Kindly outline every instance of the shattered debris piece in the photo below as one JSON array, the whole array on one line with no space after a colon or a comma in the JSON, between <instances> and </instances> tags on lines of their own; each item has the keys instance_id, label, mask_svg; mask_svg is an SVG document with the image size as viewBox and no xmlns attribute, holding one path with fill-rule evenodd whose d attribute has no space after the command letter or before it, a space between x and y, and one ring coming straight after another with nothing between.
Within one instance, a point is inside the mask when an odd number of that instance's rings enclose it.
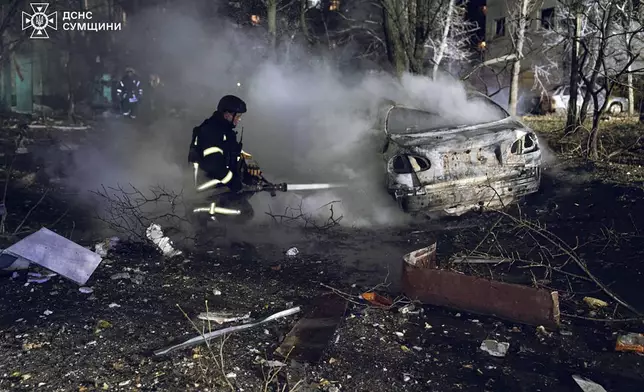
<instances>
[{"instance_id":1,"label":"shattered debris piece","mask_svg":"<svg viewBox=\"0 0 644 392\"><path fill-rule=\"evenodd\" d=\"M53 314L53 312L49 310L46 310L42 313L46 316L50 316L49 315Z\"/></svg>"},{"instance_id":2,"label":"shattered debris piece","mask_svg":"<svg viewBox=\"0 0 644 392\"><path fill-rule=\"evenodd\" d=\"M505 357L507 353L509 347L509 343L505 342L499 342L495 340L484 340L481 344L480 349L488 353L493 356L498 357Z\"/></svg>"},{"instance_id":3,"label":"shattered debris piece","mask_svg":"<svg viewBox=\"0 0 644 392\"><path fill-rule=\"evenodd\" d=\"M283 367L287 366L286 364L280 361L274 360L263 360L259 363L265 366L274 368L277 367Z\"/></svg>"},{"instance_id":4,"label":"shattered debris piece","mask_svg":"<svg viewBox=\"0 0 644 392\"><path fill-rule=\"evenodd\" d=\"M99 254L102 257L107 257L109 251L114 250L118 244L120 240L118 237L111 237L95 245L95 253Z\"/></svg>"},{"instance_id":5,"label":"shattered debris piece","mask_svg":"<svg viewBox=\"0 0 644 392\"><path fill-rule=\"evenodd\" d=\"M594 309L602 308L608 306L608 303L604 301L591 297L584 297L583 300L589 308Z\"/></svg>"},{"instance_id":6,"label":"shattered debris piece","mask_svg":"<svg viewBox=\"0 0 644 392\"><path fill-rule=\"evenodd\" d=\"M412 300L437 306L442 306L482 314L492 315L510 321L533 325L543 325L556 329L560 324L559 300L558 292L544 289L496 281L438 268L435 263L429 262L431 253L427 251L423 252L425 261L416 254L424 249L405 255L403 263L402 285L404 294ZM417 265L429 265L421 268Z\"/></svg>"},{"instance_id":7,"label":"shattered debris piece","mask_svg":"<svg viewBox=\"0 0 644 392\"><path fill-rule=\"evenodd\" d=\"M213 295L218 296L222 295L222 292L221 291L217 289L213 289Z\"/></svg>"},{"instance_id":8,"label":"shattered debris piece","mask_svg":"<svg viewBox=\"0 0 644 392\"><path fill-rule=\"evenodd\" d=\"M213 321L219 324L223 324L225 323L246 320L250 318L250 313L243 315L235 315L229 312L203 312L198 315L198 318L201 320Z\"/></svg>"},{"instance_id":9,"label":"shattered debris piece","mask_svg":"<svg viewBox=\"0 0 644 392\"><path fill-rule=\"evenodd\" d=\"M11 254L19 256L69 279L80 285L84 285L88 280L100 263L102 259L99 255L45 228L43 228L38 231L28 236L5 250Z\"/></svg>"},{"instance_id":10,"label":"shattered debris piece","mask_svg":"<svg viewBox=\"0 0 644 392\"><path fill-rule=\"evenodd\" d=\"M407 304L399 309L399 312L403 314L417 314L421 311L416 310L414 304Z\"/></svg>"},{"instance_id":11,"label":"shattered debris piece","mask_svg":"<svg viewBox=\"0 0 644 392\"><path fill-rule=\"evenodd\" d=\"M366 292L361 295L361 298L367 301L373 305L380 307L388 308L392 306L393 305L393 301L374 292Z\"/></svg>"},{"instance_id":12,"label":"shattered debris piece","mask_svg":"<svg viewBox=\"0 0 644 392\"><path fill-rule=\"evenodd\" d=\"M154 352L155 356L165 355L176 350L188 348L210 340L219 336L256 327L277 319L295 314L301 311L299 307L296 307L279 312L253 323L244 324L236 326L233 326L203 334L190 339L182 343L163 349L158 350Z\"/></svg>"},{"instance_id":13,"label":"shattered debris piece","mask_svg":"<svg viewBox=\"0 0 644 392\"><path fill-rule=\"evenodd\" d=\"M146 230L146 237L156 245L160 249L164 256L169 257L174 257L182 254L183 252L179 250L174 249L172 241L168 237L164 236L160 225L152 223Z\"/></svg>"},{"instance_id":14,"label":"shattered debris piece","mask_svg":"<svg viewBox=\"0 0 644 392\"><path fill-rule=\"evenodd\" d=\"M586 378L584 378L578 375L573 375L572 377L577 384L583 391L584 392L607 392L602 386Z\"/></svg>"},{"instance_id":15,"label":"shattered debris piece","mask_svg":"<svg viewBox=\"0 0 644 392\"><path fill-rule=\"evenodd\" d=\"M629 333L625 335L620 335L617 339L616 346L615 350L624 352L629 351L633 352L644 353L644 334L636 333Z\"/></svg>"},{"instance_id":16,"label":"shattered debris piece","mask_svg":"<svg viewBox=\"0 0 644 392\"><path fill-rule=\"evenodd\" d=\"M286 256L290 257L294 257L298 255L299 254L299 250L295 247L291 247L293 248L288 249L286 253Z\"/></svg>"},{"instance_id":17,"label":"shattered debris piece","mask_svg":"<svg viewBox=\"0 0 644 392\"><path fill-rule=\"evenodd\" d=\"M123 273L118 273L111 275L110 279L113 280L131 279L131 275L130 274L126 272L121 272Z\"/></svg>"},{"instance_id":18,"label":"shattered debris piece","mask_svg":"<svg viewBox=\"0 0 644 392\"><path fill-rule=\"evenodd\" d=\"M107 306L110 308L119 308L122 306L116 303L112 303Z\"/></svg>"},{"instance_id":19,"label":"shattered debris piece","mask_svg":"<svg viewBox=\"0 0 644 392\"><path fill-rule=\"evenodd\" d=\"M52 277L57 275L53 273L49 274L42 274L35 272L28 272L28 278L27 283L36 283L41 284L46 282L50 280L51 278Z\"/></svg>"},{"instance_id":20,"label":"shattered debris piece","mask_svg":"<svg viewBox=\"0 0 644 392\"><path fill-rule=\"evenodd\" d=\"M81 287L80 286L79 291L84 294L89 294L93 293L94 290L92 288L88 287Z\"/></svg>"},{"instance_id":21,"label":"shattered debris piece","mask_svg":"<svg viewBox=\"0 0 644 392\"><path fill-rule=\"evenodd\" d=\"M343 319L345 314L348 302L343 298L332 293L326 293L316 298L313 303L313 308L307 316L299 320L293 327L286 336L279 347L275 350L275 354L287 359L312 364L318 363L321 359L324 351L335 334L338 326Z\"/></svg>"},{"instance_id":22,"label":"shattered debris piece","mask_svg":"<svg viewBox=\"0 0 644 392\"><path fill-rule=\"evenodd\" d=\"M552 333L547 331L545 327L543 326L538 326L536 329L536 333L538 336L547 337L551 337L552 335Z\"/></svg>"},{"instance_id":23,"label":"shattered debris piece","mask_svg":"<svg viewBox=\"0 0 644 392\"><path fill-rule=\"evenodd\" d=\"M407 254L403 257L404 263L413 266L420 268L425 268L436 267L436 253L437 245L435 241L434 243L427 247L416 250Z\"/></svg>"}]
</instances>

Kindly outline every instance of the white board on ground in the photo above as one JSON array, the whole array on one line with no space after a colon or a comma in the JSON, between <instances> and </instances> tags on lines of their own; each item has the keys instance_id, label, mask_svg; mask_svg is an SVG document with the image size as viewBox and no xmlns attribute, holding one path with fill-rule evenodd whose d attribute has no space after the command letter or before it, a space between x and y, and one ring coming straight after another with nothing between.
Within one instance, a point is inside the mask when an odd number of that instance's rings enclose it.
<instances>
[{"instance_id":1,"label":"white board on ground","mask_svg":"<svg viewBox=\"0 0 644 392\"><path fill-rule=\"evenodd\" d=\"M42 228L38 231L30 235L6 249L7 252L24 258L32 262L59 274L81 285L86 283L102 260L102 258L97 254L45 228Z\"/></svg>"}]
</instances>

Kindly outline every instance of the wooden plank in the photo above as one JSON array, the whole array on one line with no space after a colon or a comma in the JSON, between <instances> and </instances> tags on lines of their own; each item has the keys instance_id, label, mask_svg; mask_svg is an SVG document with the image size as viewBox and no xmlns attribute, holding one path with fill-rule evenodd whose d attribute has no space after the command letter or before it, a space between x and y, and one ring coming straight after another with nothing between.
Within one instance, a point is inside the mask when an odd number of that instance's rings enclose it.
<instances>
[{"instance_id":1,"label":"wooden plank","mask_svg":"<svg viewBox=\"0 0 644 392\"><path fill-rule=\"evenodd\" d=\"M323 353L334 334L339 324L343 320L347 305L347 301L338 295L331 293L321 295L313 302L313 310L305 317L299 320L287 335L280 346L276 349L275 354L287 359L313 364L319 362Z\"/></svg>"}]
</instances>

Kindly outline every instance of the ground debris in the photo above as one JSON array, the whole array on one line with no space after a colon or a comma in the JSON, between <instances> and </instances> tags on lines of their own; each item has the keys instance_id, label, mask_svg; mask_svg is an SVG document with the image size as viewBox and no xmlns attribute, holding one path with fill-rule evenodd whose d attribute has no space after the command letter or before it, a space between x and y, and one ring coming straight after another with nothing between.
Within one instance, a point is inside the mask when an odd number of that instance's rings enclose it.
<instances>
[{"instance_id":1,"label":"ground debris","mask_svg":"<svg viewBox=\"0 0 644 392\"><path fill-rule=\"evenodd\" d=\"M199 320L213 321L219 324L223 324L225 323L245 320L250 319L250 313L242 315L237 314L230 312L203 312L197 316Z\"/></svg>"},{"instance_id":2,"label":"ground debris","mask_svg":"<svg viewBox=\"0 0 644 392\"><path fill-rule=\"evenodd\" d=\"M636 333L629 333L627 334L618 336L616 344L616 351L629 351L641 353L644 353L644 334Z\"/></svg>"},{"instance_id":3,"label":"ground debris","mask_svg":"<svg viewBox=\"0 0 644 392\"><path fill-rule=\"evenodd\" d=\"M146 237L151 241L159 248L163 255L170 258L183 254L183 252L174 248L172 241L166 236L164 236L161 226L153 223L146 230Z\"/></svg>"},{"instance_id":4,"label":"ground debris","mask_svg":"<svg viewBox=\"0 0 644 392\"><path fill-rule=\"evenodd\" d=\"M295 314L300 311L300 307L295 307L274 314L258 321L254 323L243 324L238 326L234 326L214 331L195 337L184 342L167 348L155 351L153 355L158 356L165 355L176 350L188 348L205 342L219 336L252 328L280 318Z\"/></svg>"},{"instance_id":5,"label":"ground debris","mask_svg":"<svg viewBox=\"0 0 644 392\"><path fill-rule=\"evenodd\" d=\"M505 357L509 348L509 343L505 342L499 342L495 340L484 340L481 344L480 349L488 353L493 356L498 357Z\"/></svg>"},{"instance_id":6,"label":"ground debris","mask_svg":"<svg viewBox=\"0 0 644 392\"><path fill-rule=\"evenodd\" d=\"M84 285L89 279L97 267L100 263L102 259L99 255L61 236L46 228L43 228L38 231L28 236L6 249L8 253L19 256L31 262L61 275L75 282L80 285Z\"/></svg>"},{"instance_id":7,"label":"ground debris","mask_svg":"<svg viewBox=\"0 0 644 392\"><path fill-rule=\"evenodd\" d=\"M578 375L574 375L572 376L574 380L584 392L607 392L602 386L586 378L584 378Z\"/></svg>"},{"instance_id":8,"label":"ground debris","mask_svg":"<svg viewBox=\"0 0 644 392\"><path fill-rule=\"evenodd\" d=\"M589 308L594 309L604 308L604 307L608 306L608 303L599 299L591 297L584 297L583 300L587 305Z\"/></svg>"},{"instance_id":9,"label":"ground debris","mask_svg":"<svg viewBox=\"0 0 644 392\"><path fill-rule=\"evenodd\" d=\"M558 328L560 324L559 299L558 292L550 290L503 282L457 272L442 268L438 268L435 254L436 242L430 246L407 254L403 258L403 272L402 279L403 293L412 300L428 304L470 311L476 313L492 315L512 321L535 325L546 325L553 328Z\"/></svg>"}]
</instances>

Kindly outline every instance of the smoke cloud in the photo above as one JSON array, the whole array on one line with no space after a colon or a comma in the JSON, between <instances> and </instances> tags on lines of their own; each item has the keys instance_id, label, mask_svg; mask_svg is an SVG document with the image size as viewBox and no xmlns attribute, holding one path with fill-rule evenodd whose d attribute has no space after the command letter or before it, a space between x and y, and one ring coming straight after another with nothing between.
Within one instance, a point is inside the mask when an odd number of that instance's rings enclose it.
<instances>
[{"instance_id":1,"label":"smoke cloud","mask_svg":"<svg viewBox=\"0 0 644 392\"><path fill-rule=\"evenodd\" d=\"M406 74L401 81L383 73L341 73L330 60L310 57L294 44L289 50L289 56L278 63L259 57L254 49L262 44L254 35L261 35L259 31L246 32L223 22L214 32L210 27L218 23L200 24L196 16L165 9L131 17L129 25L134 27L123 41L128 43L132 63L143 78L148 73L158 73L165 85L158 98L171 106L183 108L183 116L173 117L162 114L147 126L138 126L124 120L110 120L97 141L75 153L72 167L68 169L67 185L83 192L117 184L131 184L141 191L160 184L176 192L191 190L192 168L186 160L192 128L211 115L220 97L226 94L237 94L247 102L249 110L238 127L243 133L244 149L254 155L269 181L302 183L339 182L349 184L347 189L283 194L275 198L263 193L252 197L257 219L268 219L264 211L283 213L286 207L302 207L302 211L326 220L329 214L329 202L340 200L334 206L335 216L343 216L341 223L350 226L399 225L408 220L384 189L385 167L381 157L382 130L376 128L378 107L386 100L432 111L457 123L491 120L495 115L487 106L466 101L466 89L459 82L445 78L436 80ZM153 46L145 38L154 35ZM156 26L152 33L143 34Z\"/></svg>"}]
</instances>

